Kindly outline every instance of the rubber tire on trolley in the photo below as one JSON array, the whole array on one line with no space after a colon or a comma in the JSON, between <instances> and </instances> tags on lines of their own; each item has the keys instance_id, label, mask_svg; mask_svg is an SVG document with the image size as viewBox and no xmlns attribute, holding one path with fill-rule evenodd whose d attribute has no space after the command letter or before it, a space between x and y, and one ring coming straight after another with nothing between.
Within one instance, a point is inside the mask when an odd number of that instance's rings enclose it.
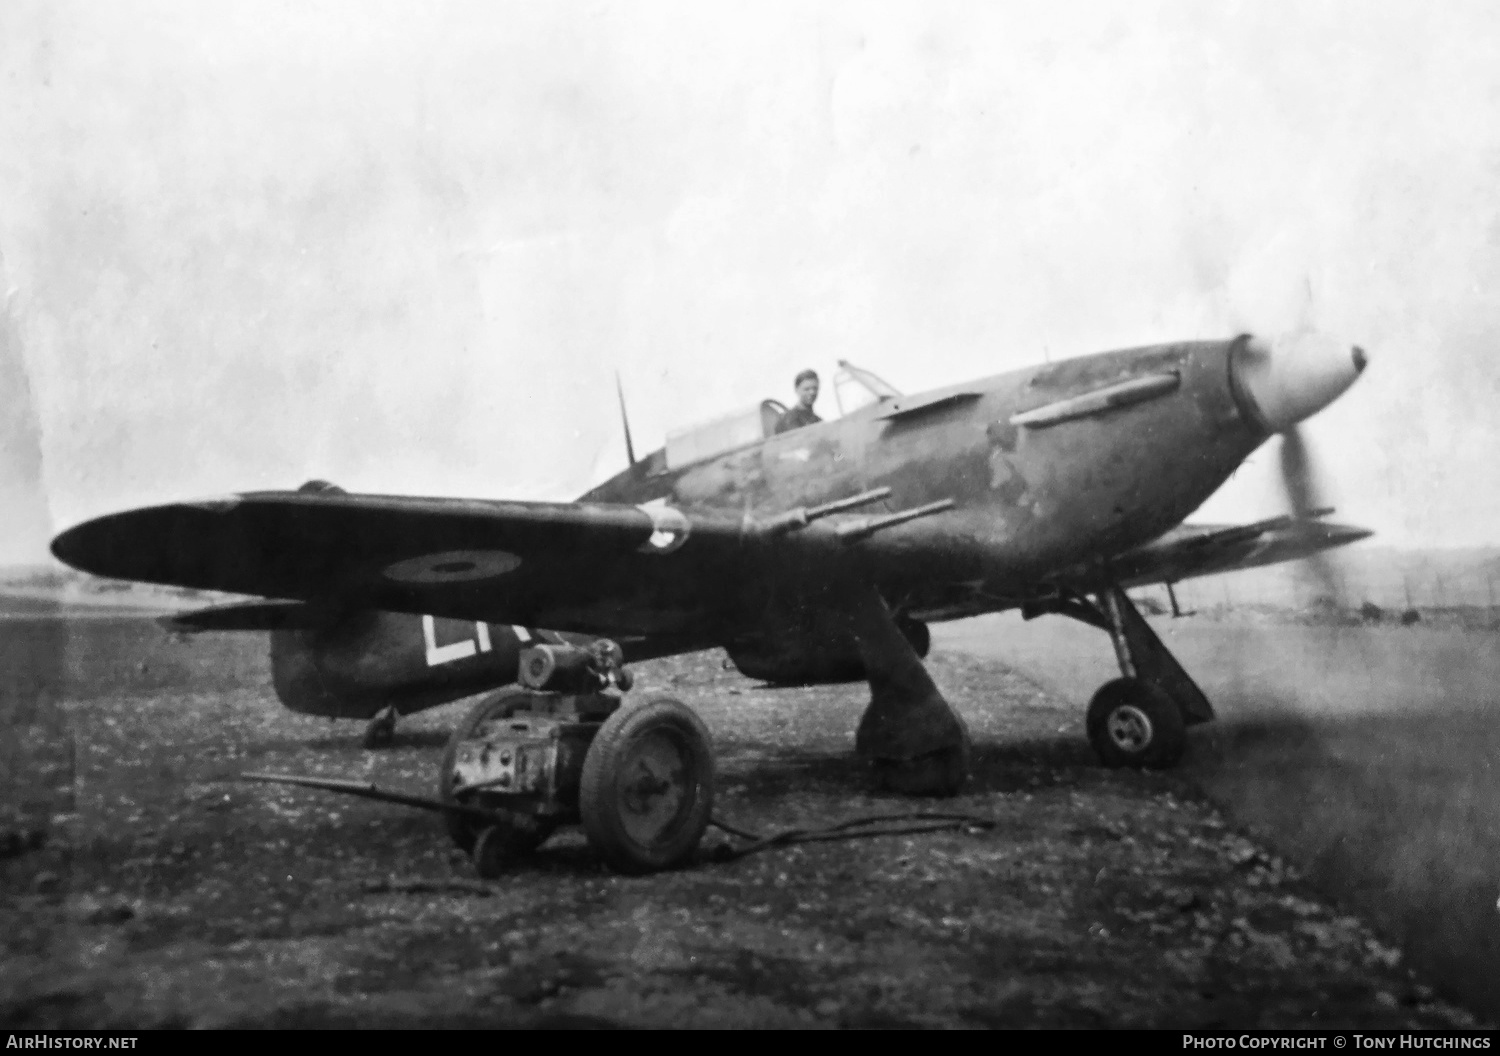
<instances>
[{"instance_id":1,"label":"rubber tire on trolley","mask_svg":"<svg viewBox=\"0 0 1500 1056\"><path fill-rule=\"evenodd\" d=\"M478 877L491 880L500 878L510 866L532 854L553 830L551 826L536 819L517 814L511 821L481 827L473 847L471 856Z\"/></svg>"},{"instance_id":2,"label":"rubber tire on trolley","mask_svg":"<svg viewBox=\"0 0 1500 1056\"><path fill-rule=\"evenodd\" d=\"M697 714L677 700L655 697L624 704L602 724L585 757L581 776L580 812L590 845L615 869L629 874L671 869L686 862L698 846L712 813L714 759L709 733Z\"/></svg>"},{"instance_id":3,"label":"rubber tire on trolley","mask_svg":"<svg viewBox=\"0 0 1500 1056\"><path fill-rule=\"evenodd\" d=\"M486 696L473 706L451 733L443 755L438 777L438 798L445 803L457 803L453 790L454 771L459 744L475 735L485 723L510 717L527 708L532 694L525 689L511 688ZM533 819L517 816L515 825L507 826L507 838L504 843L508 855L534 850L552 833L549 826L532 824ZM445 827L456 845L466 853L474 853L481 832L488 827L485 822L455 813L444 812Z\"/></svg>"},{"instance_id":4,"label":"rubber tire on trolley","mask_svg":"<svg viewBox=\"0 0 1500 1056\"><path fill-rule=\"evenodd\" d=\"M1180 759L1187 745L1183 713L1174 700L1155 685L1132 678L1120 678L1107 683L1096 692L1088 708L1086 724L1088 739L1104 766L1160 769L1174 766Z\"/></svg>"}]
</instances>

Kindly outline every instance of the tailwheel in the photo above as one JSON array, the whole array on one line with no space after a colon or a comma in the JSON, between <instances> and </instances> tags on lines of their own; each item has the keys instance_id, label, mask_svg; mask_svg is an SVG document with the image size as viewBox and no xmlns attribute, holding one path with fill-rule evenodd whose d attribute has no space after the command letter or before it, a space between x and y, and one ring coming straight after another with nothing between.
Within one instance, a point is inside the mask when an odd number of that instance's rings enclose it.
<instances>
[{"instance_id":1,"label":"tailwheel","mask_svg":"<svg viewBox=\"0 0 1500 1056\"><path fill-rule=\"evenodd\" d=\"M708 729L691 709L671 698L656 698L623 705L602 724L583 761L579 807L589 842L611 866L623 872L642 873L672 868L690 859L708 824L712 808L714 765Z\"/></svg>"},{"instance_id":2,"label":"tailwheel","mask_svg":"<svg viewBox=\"0 0 1500 1056\"><path fill-rule=\"evenodd\" d=\"M476 735L486 723L507 718L528 707L532 694L522 689L507 689L487 696L474 705L451 733L439 768L438 797L444 803L470 802L471 795L455 795L455 768L460 743ZM485 823L457 813L445 812L444 823L455 844L466 853L473 852ZM534 849L547 837L545 832L529 849Z\"/></svg>"},{"instance_id":3,"label":"tailwheel","mask_svg":"<svg viewBox=\"0 0 1500 1056\"><path fill-rule=\"evenodd\" d=\"M1185 727L1182 711L1171 697L1152 684L1134 678L1120 678L1107 683L1095 694L1088 709L1086 726L1089 740L1103 764L1108 767L1167 768L1178 762L1186 746Z\"/></svg>"},{"instance_id":4,"label":"tailwheel","mask_svg":"<svg viewBox=\"0 0 1500 1056\"><path fill-rule=\"evenodd\" d=\"M363 747L371 750L389 747L393 742L399 713L394 706L386 706L376 713L367 725L363 740Z\"/></svg>"}]
</instances>

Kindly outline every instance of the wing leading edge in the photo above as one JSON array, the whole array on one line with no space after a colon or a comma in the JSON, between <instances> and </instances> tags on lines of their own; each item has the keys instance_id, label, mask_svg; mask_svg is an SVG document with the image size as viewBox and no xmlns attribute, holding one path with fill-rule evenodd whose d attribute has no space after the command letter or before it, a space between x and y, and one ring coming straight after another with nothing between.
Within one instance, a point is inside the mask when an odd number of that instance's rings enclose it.
<instances>
[{"instance_id":1,"label":"wing leading edge","mask_svg":"<svg viewBox=\"0 0 1500 1056\"><path fill-rule=\"evenodd\" d=\"M1184 525L1111 561L1111 569L1125 587L1168 582L1296 560L1372 536L1371 530L1304 517L1283 516L1247 525Z\"/></svg>"},{"instance_id":2,"label":"wing leading edge","mask_svg":"<svg viewBox=\"0 0 1500 1056\"><path fill-rule=\"evenodd\" d=\"M820 545L824 532L806 531L775 539L747 520L611 504L511 502L294 492L261 492L136 510L95 519L64 532L53 541L53 554L74 567L103 576L253 595L598 633L674 634L702 630L703 623L731 601L725 574L769 545L782 554Z\"/></svg>"}]
</instances>

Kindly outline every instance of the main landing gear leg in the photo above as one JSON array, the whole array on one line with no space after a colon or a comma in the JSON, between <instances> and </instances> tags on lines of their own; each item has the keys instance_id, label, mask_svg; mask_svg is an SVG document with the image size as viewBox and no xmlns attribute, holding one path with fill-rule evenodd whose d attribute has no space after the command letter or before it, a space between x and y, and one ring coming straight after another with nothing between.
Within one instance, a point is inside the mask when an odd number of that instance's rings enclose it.
<instances>
[{"instance_id":1,"label":"main landing gear leg","mask_svg":"<svg viewBox=\"0 0 1500 1056\"><path fill-rule=\"evenodd\" d=\"M388 747L392 744L399 714L395 706L391 705L383 708L373 716L367 725L363 740L363 746L368 749L376 749Z\"/></svg>"},{"instance_id":2,"label":"main landing gear leg","mask_svg":"<svg viewBox=\"0 0 1500 1056\"><path fill-rule=\"evenodd\" d=\"M966 725L943 697L877 591L867 585L852 585L843 590L843 614L857 643L873 695L856 731L856 751L871 761L878 782L885 788L906 794L946 796L956 794L968 776L970 743Z\"/></svg>"},{"instance_id":3,"label":"main landing gear leg","mask_svg":"<svg viewBox=\"0 0 1500 1056\"><path fill-rule=\"evenodd\" d=\"M1205 695L1140 614L1122 588L1112 584L1100 592L1098 599L1099 624L1110 633L1123 677L1105 684L1095 695L1088 710L1087 728L1090 741L1104 765L1164 768L1174 765L1184 752L1186 726L1211 720L1215 714Z\"/></svg>"}]
</instances>

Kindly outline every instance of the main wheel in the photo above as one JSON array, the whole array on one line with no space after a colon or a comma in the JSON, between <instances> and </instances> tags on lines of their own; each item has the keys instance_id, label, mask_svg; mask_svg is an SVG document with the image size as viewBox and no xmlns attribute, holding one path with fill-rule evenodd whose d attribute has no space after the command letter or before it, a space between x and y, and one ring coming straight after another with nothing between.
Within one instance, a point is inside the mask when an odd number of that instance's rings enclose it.
<instances>
[{"instance_id":1,"label":"main wheel","mask_svg":"<svg viewBox=\"0 0 1500 1056\"><path fill-rule=\"evenodd\" d=\"M585 757L581 776L580 813L590 843L612 867L624 872L641 873L671 868L685 862L696 849L711 816L714 768L711 740L704 724L690 708L668 697L626 703L602 724Z\"/></svg>"},{"instance_id":2,"label":"main wheel","mask_svg":"<svg viewBox=\"0 0 1500 1056\"><path fill-rule=\"evenodd\" d=\"M1137 679L1121 678L1107 683L1095 694L1088 709L1086 726L1089 740L1103 764L1108 767L1166 768L1175 764L1182 756L1186 743L1184 719L1180 708L1167 694L1155 686Z\"/></svg>"},{"instance_id":3,"label":"main wheel","mask_svg":"<svg viewBox=\"0 0 1500 1056\"><path fill-rule=\"evenodd\" d=\"M438 796L444 803L460 803L468 799L455 796L455 768L459 744L479 733L484 724L510 717L518 711L525 710L531 697L530 692L520 689L506 689L485 697L473 706L452 732L443 755L438 777ZM466 853L472 852L480 833L486 826L484 822L455 813L444 812L445 826L455 844ZM529 826L520 825L515 827L527 830L530 846L526 850L534 849L544 841L550 830L540 829L531 834ZM513 840L506 846L512 851L523 849L520 843Z\"/></svg>"},{"instance_id":4,"label":"main wheel","mask_svg":"<svg viewBox=\"0 0 1500 1056\"><path fill-rule=\"evenodd\" d=\"M905 617L896 617L896 623L898 628L920 658L925 659L929 654L931 647L931 634L928 625L920 621Z\"/></svg>"}]
</instances>

